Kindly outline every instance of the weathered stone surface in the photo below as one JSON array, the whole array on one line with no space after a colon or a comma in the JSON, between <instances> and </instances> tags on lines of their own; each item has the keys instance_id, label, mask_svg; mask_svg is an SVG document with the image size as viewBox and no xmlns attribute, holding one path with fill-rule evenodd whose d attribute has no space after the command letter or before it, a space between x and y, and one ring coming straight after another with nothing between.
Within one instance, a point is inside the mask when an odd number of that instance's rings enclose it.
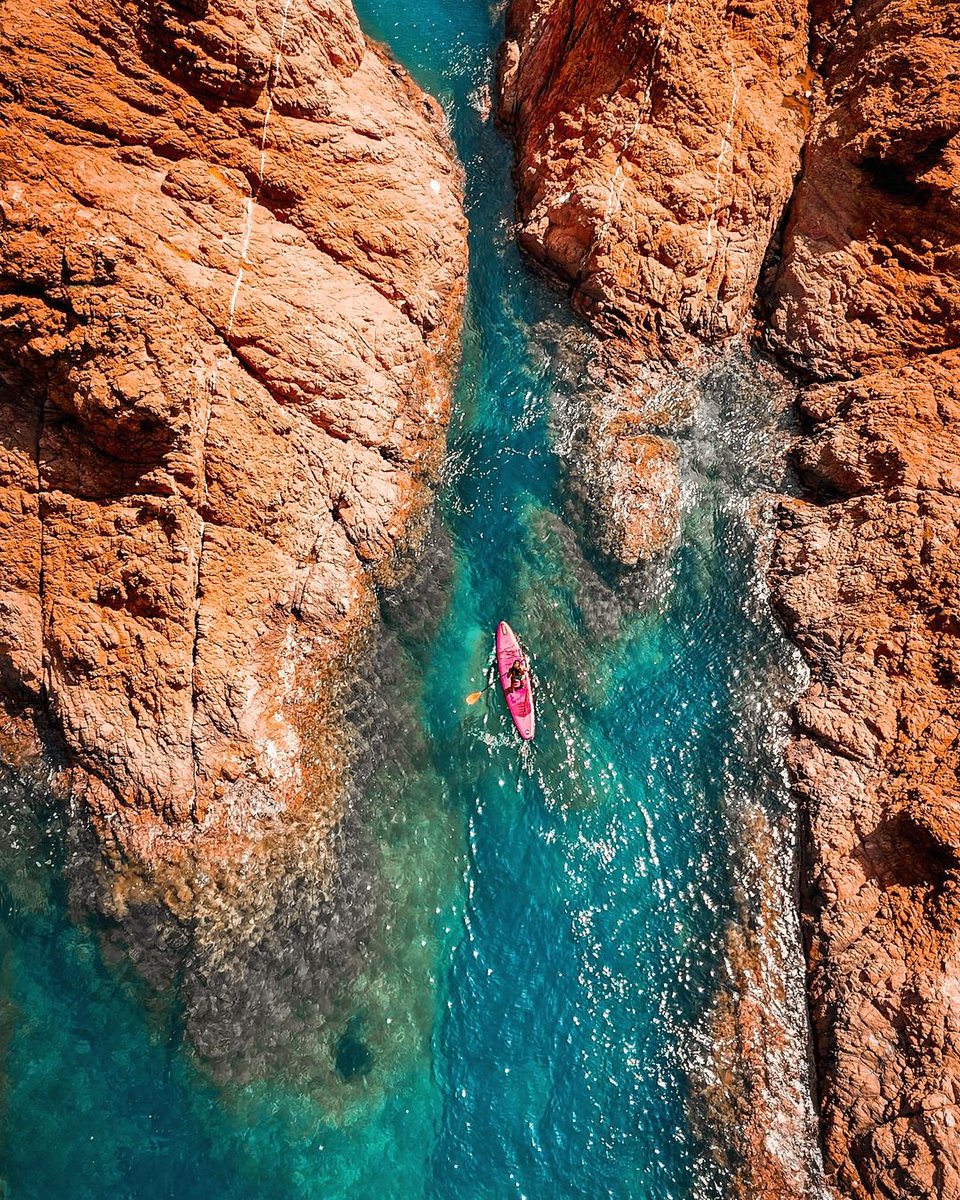
<instances>
[{"instance_id":1,"label":"weathered stone surface","mask_svg":"<svg viewBox=\"0 0 960 1200\"><path fill-rule=\"evenodd\" d=\"M805 150L803 179L797 188L784 241L783 260L773 291L768 341L787 362L817 378L846 378L954 347L960 336L960 282L956 258L958 223L957 176L960 169L960 83L956 76L960 13L953 3L921 5L912 0L888 0L884 3L856 4L838 14L825 6L813 5L815 61L824 78L825 94Z\"/></svg>"},{"instance_id":2,"label":"weathered stone surface","mask_svg":"<svg viewBox=\"0 0 960 1200\"><path fill-rule=\"evenodd\" d=\"M772 297L769 343L812 383L799 398L805 433L795 450L798 469L812 499L785 502L772 572L774 600L811 667L812 684L797 708L798 733L788 762L808 823L802 887L826 1166L840 1193L857 1199L960 1196L960 994L955 986L960 958L960 692L960 439L957 422L960 411L960 206L957 190L960 137L960 56L957 6L892 1L843 7L814 6L814 47L825 84L824 105L815 118Z\"/></svg>"},{"instance_id":3,"label":"weathered stone surface","mask_svg":"<svg viewBox=\"0 0 960 1200\"><path fill-rule=\"evenodd\" d=\"M631 432L630 423L621 419L610 423L596 433L586 453L593 460L587 466L588 476L601 484L597 503L600 546L610 558L627 568L634 567L671 547L678 536L678 516L680 501L680 465L677 445L668 439L642 432Z\"/></svg>"},{"instance_id":4,"label":"weathered stone surface","mask_svg":"<svg viewBox=\"0 0 960 1200\"><path fill-rule=\"evenodd\" d=\"M601 355L609 385L601 390L595 424L623 428L627 444L618 447L608 438L610 461L633 464L631 471L600 471L594 478L600 545L622 563L669 546L679 521L679 491L670 485L674 511L647 502L662 481L664 454L637 456L629 441L638 433L661 438L684 425L683 407L643 427L644 411L662 406L658 394L670 372L651 372L650 364L690 361L704 343L723 341L744 327L770 237L790 196L807 118L807 12L801 0L778 4L762 1L725 9L699 0L513 0L500 59L498 117L514 134L520 245L530 258L568 290L574 306L608 342ZM621 520L625 503L633 516Z\"/></svg>"},{"instance_id":5,"label":"weathered stone surface","mask_svg":"<svg viewBox=\"0 0 960 1200\"><path fill-rule=\"evenodd\" d=\"M953 983L960 961L960 789L957 782L960 763L960 626L956 618L960 599L960 497L953 481L957 433L948 426L960 398L960 353L905 365L897 377L885 372L808 392L807 407L821 418L799 450L799 463L821 495L826 484L835 498L825 505L798 500L785 504L772 572L775 603L811 666L812 684L796 708L799 731L788 762L808 820L803 896L826 1162L844 1196L954 1196L960 1187L960 1143L955 1128L960 1067L960 1000Z\"/></svg>"},{"instance_id":6,"label":"weathered stone surface","mask_svg":"<svg viewBox=\"0 0 960 1200\"><path fill-rule=\"evenodd\" d=\"M389 577L393 554L427 500L445 429L466 256L460 181L438 107L364 39L349 3L288 0L193 5L55 0L43 9L7 2L0 23L0 404L0 677L8 707L32 720L64 753L74 789L120 856L146 863L177 859L179 843L233 856L306 802L330 805L341 758L327 686L371 616L374 579Z\"/></svg>"},{"instance_id":7,"label":"weathered stone surface","mask_svg":"<svg viewBox=\"0 0 960 1200\"><path fill-rule=\"evenodd\" d=\"M761 1L724 9L700 0L515 0L508 11L507 40L501 55L499 116L514 131L521 247L570 289L573 303L602 332L622 339L645 357L683 358L703 342L719 340L739 331L749 310L768 241L792 190L806 118L807 10L799 0L784 4Z\"/></svg>"}]
</instances>

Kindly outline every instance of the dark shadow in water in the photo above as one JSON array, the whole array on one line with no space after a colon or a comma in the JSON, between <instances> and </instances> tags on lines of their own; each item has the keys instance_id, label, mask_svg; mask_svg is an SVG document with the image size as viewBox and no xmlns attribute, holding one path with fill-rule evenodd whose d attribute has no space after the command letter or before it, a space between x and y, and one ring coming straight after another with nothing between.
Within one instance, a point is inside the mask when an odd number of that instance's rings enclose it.
<instances>
[{"instance_id":1,"label":"dark shadow in water","mask_svg":"<svg viewBox=\"0 0 960 1200\"><path fill-rule=\"evenodd\" d=\"M363 1020L361 1014L354 1014L349 1020L345 1030L336 1043L334 1058L335 1067L338 1074L343 1080L349 1080L369 1072L374 1062L374 1054L362 1038Z\"/></svg>"},{"instance_id":2,"label":"dark shadow in water","mask_svg":"<svg viewBox=\"0 0 960 1200\"><path fill-rule=\"evenodd\" d=\"M130 962L155 993L148 1003L167 1032L173 1050L184 1041L192 1055L220 1083L246 1084L254 1079L283 1076L310 1082L317 1074L318 1042L324 1041L326 1026L337 1018L338 1002L346 984L365 967L375 914L375 859L352 808L332 833L329 846L319 831L304 826L301 837L280 839L274 851L259 852L254 869L241 869L219 895L205 896L195 916L179 918L160 900L129 904L122 919L105 918L100 911L102 863L92 833L80 834L67 867L72 915L99 932L105 960L121 973Z\"/></svg>"}]
</instances>

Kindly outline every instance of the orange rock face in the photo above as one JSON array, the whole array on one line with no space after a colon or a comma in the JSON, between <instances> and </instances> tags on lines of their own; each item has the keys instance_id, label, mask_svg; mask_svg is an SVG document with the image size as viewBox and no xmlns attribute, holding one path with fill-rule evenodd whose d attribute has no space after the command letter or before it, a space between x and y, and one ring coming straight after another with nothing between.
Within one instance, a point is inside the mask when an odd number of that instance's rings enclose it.
<instances>
[{"instance_id":1,"label":"orange rock face","mask_svg":"<svg viewBox=\"0 0 960 1200\"><path fill-rule=\"evenodd\" d=\"M785 506L772 575L776 604L811 665L813 683L796 710L799 728L789 763L808 821L803 899L826 1161L846 1196L956 1195L960 1180L955 1080L960 1064L960 1034L955 987L960 951L955 911L960 894L960 790L958 784L960 634L955 617L960 585L956 554L960 517L957 493L939 486L955 472L956 436L948 427L960 414L960 355L954 353L894 376L882 372L808 393L804 409L817 414L819 427L800 453L817 487L834 480L833 499L824 505L796 500ZM905 435L883 445L892 430Z\"/></svg>"},{"instance_id":2,"label":"orange rock face","mask_svg":"<svg viewBox=\"0 0 960 1200\"><path fill-rule=\"evenodd\" d=\"M665 437L689 419L685 404L651 424L647 413L664 407L659 392L670 389L670 372L651 372L650 362L680 363L696 355L702 344L721 341L740 331L750 309L767 246L793 186L806 122L807 13L803 0L760 0L726 9L698 0L513 0L499 67L499 118L515 137L520 246L533 261L569 291L573 305L608 342L603 353L607 378L595 424L606 429L602 459L632 468L595 473L591 482L601 546L626 566L674 544L679 522L679 490L672 480L658 505L649 504L675 451ZM659 453L638 455L628 440L636 434L663 442ZM619 426L626 430L624 446L609 431Z\"/></svg>"},{"instance_id":3,"label":"orange rock face","mask_svg":"<svg viewBox=\"0 0 960 1200\"><path fill-rule=\"evenodd\" d=\"M682 358L701 343L726 338L740 329L749 310L768 241L792 189L805 123L807 12L800 0L777 3L762 0L724 9L698 0L517 0L510 7L500 69L500 117L515 133L521 246L537 262L571 289L573 304L604 334L617 336L648 357Z\"/></svg>"},{"instance_id":4,"label":"orange rock face","mask_svg":"<svg viewBox=\"0 0 960 1200\"><path fill-rule=\"evenodd\" d=\"M642 432L633 432L628 422L616 421L595 440L588 453L597 459L588 466L591 479L602 481L598 503L598 528L600 545L608 557L626 567L634 567L672 545L677 533L677 514L680 503L680 467L677 446L668 439Z\"/></svg>"},{"instance_id":5,"label":"orange rock face","mask_svg":"<svg viewBox=\"0 0 960 1200\"><path fill-rule=\"evenodd\" d=\"M960 1196L960 1021L958 901L960 897L960 623L960 435L960 200L956 189L960 164L960 17L955 7L894 0L863 9L815 12L815 44L827 91L813 128L772 298L770 341L779 354L817 381L800 398L806 432L797 449L797 467L817 500L786 503L772 574L775 601L811 666L812 685L801 703L789 765L808 820L803 896L826 1166L843 1195L858 1198Z\"/></svg>"},{"instance_id":6,"label":"orange rock face","mask_svg":"<svg viewBox=\"0 0 960 1200\"><path fill-rule=\"evenodd\" d=\"M806 147L804 173L797 189L784 242L783 263L774 287L769 342L784 360L819 379L849 377L954 347L960 339L960 277L956 265L960 90L956 72L960 16L953 5L920 5L914 0L888 0L867 10L836 13L813 5L815 62L824 77L825 95Z\"/></svg>"},{"instance_id":7,"label":"orange rock face","mask_svg":"<svg viewBox=\"0 0 960 1200\"><path fill-rule=\"evenodd\" d=\"M331 795L338 763L327 707L328 683L371 616L374 579L389 576L391 557L427 501L445 430L467 250L459 171L452 159L439 108L365 41L349 3L304 0L195 4L54 1L43 9L11 1L0 24L0 338L2 426L0 477L0 683L21 735L33 722L42 740L60 748L74 789L122 855L150 863L182 843L237 847L258 838L276 815Z\"/></svg>"}]
</instances>

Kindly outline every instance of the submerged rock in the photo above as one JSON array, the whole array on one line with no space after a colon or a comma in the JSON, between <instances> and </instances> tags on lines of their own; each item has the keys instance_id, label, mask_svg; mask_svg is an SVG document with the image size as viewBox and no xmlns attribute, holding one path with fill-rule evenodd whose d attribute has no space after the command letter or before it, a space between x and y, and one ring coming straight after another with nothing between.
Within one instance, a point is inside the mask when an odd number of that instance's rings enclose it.
<instances>
[{"instance_id":1,"label":"submerged rock","mask_svg":"<svg viewBox=\"0 0 960 1200\"><path fill-rule=\"evenodd\" d=\"M818 1149L807 1046L802 964L794 957L796 912L782 903L792 884L791 833L752 801L743 810L732 855L739 858L735 890L736 918L727 926L724 948L725 985L718 990L707 1018L708 1060L692 1072L694 1085L691 1118L709 1152L718 1163L731 1195L758 1200L825 1200L823 1173ZM718 1129L725 1130L722 1142L715 1136Z\"/></svg>"},{"instance_id":2,"label":"submerged rock","mask_svg":"<svg viewBox=\"0 0 960 1200\"><path fill-rule=\"evenodd\" d=\"M204 884L185 881L186 861L237 861L303 806L335 819L344 755L329 688L374 612L373 583L390 578L394 552L425 505L443 446L467 255L460 179L438 106L364 38L349 3L296 0L196 6L55 0L42 11L17 3L6 4L0 39L0 98L6 119L0 138L0 427L4 433L0 485L0 682L12 721L6 740L38 736L62 753L69 784L116 863L136 872L171 865L170 903L190 910ZM118 912L139 882L112 883Z\"/></svg>"},{"instance_id":3,"label":"submerged rock","mask_svg":"<svg viewBox=\"0 0 960 1200\"><path fill-rule=\"evenodd\" d=\"M591 445L589 454L597 459L587 464L590 477L603 481L597 504L600 546L608 556L624 567L634 567L673 547L679 532L680 480L679 453L674 441L644 432L633 433L621 420L607 427Z\"/></svg>"}]
</instances>

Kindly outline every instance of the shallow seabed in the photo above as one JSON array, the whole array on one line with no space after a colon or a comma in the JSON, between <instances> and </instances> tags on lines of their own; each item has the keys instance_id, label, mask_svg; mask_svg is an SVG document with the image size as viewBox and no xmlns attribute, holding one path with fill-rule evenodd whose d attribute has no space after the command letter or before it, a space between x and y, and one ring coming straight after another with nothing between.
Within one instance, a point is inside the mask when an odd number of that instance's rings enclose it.
<instances>
[{"instance_id":1,"label":"shallow seabed","mask_svg":"<svg viewBox=\"0 0 960 1200\"><path fill-rule=\"evenodd\" d=\"M510 151L487 117L497 19L480 0L361 0L360 18L445 105L467 170L472 261L465 355L437 530L422 571L405 596L388 600L369 689L356 698L366 746L351 826L354 865L341 881L344 968L314 1021L301 1021L288 1000L251 1009L240 1042L270 1041L269 1069L212 1072L183 1038L183 996L150 990L124 962L106 964L98 931L68 918L61 821L8 781L0 872L0 1169L10 1198L293 1198L588 1197L703 1200L724 1194L722 1127L704 1130L690 1082L710 1059L710 1003L725 979L725 932L730 921L750 921L757 871L742 862L740 828L758 807L771 820L780 857L769 872L788 912L790 825L778 756L784 708L797 668L768 614L758 568L758 541L770 520L762 496L776 486L777 394L760 366L745 358L714 367L698 385L696 420L682 440L685 509L682 544L668 566L616 587L595 568L566 516L564 471L576 406L579 332L556 297L522 267L511 238ZM539 703L538 739L521 750L495 692L470 709L463 698L486 679L494 624L505 616L532 650ZM311 908L298 896L298 918L274 929L270 961L296 978L298 932Z\"/></svg>"}]
</instances>

